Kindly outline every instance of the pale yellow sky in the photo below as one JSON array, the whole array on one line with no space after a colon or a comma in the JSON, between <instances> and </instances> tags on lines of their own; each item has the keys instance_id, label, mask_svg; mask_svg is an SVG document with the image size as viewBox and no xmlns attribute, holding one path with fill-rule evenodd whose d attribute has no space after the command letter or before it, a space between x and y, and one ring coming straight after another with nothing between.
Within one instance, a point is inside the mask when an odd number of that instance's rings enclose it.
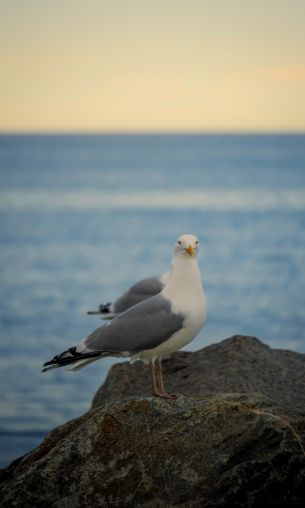
<instances>
[{"instance_id":1,"label":"pale yellow sky","mask_svg":"<svg viewBox=\"0 0 305 508\"><path fill-rule=\"evenodd\" d=\"M289 131L305 131L305 0L239 0L110 0L0 0L0 131Z\"/></svg>"}]
</instances>

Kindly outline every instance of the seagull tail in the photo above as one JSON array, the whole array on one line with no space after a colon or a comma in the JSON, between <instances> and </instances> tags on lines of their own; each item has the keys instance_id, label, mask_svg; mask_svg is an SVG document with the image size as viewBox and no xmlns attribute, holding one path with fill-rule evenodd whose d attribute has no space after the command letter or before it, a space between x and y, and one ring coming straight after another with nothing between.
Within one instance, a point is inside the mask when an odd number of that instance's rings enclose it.
<instances>
[{"instance_id":1,"label":"seagull tail","mask_svg":"<svg viewBox=\"0 0 305 508\"><path fill-rule=\"evenodd\" d=\"M70 366L68 370L77 370L83 367L87 364L92 362L102 357L111 355L111 352L96 351L86 352L78 352L76 347L72 347L67 350L57 355L52 359L48 362L44 363L42 373L52 369L61 367L66 366Z\"/></svg>"},{"instance_id":2,"label":"seagull tail","mask_svg":"<svg viewBox=\"0 0 305 508\"><path fill-rule=\"evenodd\" d=\"M68 367L67 370L70 371L76 371L81 369L88 365L88 364L93 362L99 359L102 356L100 356L92 358L86 359L85 359L77 361L73 364Z\"/></svg>"}]
</instances>

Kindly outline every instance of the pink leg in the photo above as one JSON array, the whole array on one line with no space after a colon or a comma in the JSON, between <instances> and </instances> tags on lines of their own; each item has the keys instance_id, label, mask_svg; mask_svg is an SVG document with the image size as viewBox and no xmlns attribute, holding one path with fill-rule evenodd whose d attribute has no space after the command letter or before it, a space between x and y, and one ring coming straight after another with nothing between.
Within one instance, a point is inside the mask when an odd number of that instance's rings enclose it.
<instances>
[{"instance_id":1,"label":"pink leg","mask_svg":"<svg viewBox=\"0 0 305 508\"><path fill-rule=\"evenodd\" d=\"M170 398L175 398L175 395L172 395L166 392L164 388L162 373L162 368L160 360L158 360L154 363L150 361L150 366L152 378L152 382L153 394L156 396L163 398L172 399ZM157 382L158 382L159 387L157 386ZM156 377L157 375L157 381L156 383Z\"/></svg>"},{"instance_id":2,"label":"pink leg","mask_svg":"<svg viewBox=\"0 0 305 508\"><path fill-rule=\"evenodd\" d=\"M163 392L165 392L164 384L163 382L162 367L161 360L157 359L159 360L156 360L156 364L155 368L158 382L160 389Z\"/></svg>"}]
</instances>

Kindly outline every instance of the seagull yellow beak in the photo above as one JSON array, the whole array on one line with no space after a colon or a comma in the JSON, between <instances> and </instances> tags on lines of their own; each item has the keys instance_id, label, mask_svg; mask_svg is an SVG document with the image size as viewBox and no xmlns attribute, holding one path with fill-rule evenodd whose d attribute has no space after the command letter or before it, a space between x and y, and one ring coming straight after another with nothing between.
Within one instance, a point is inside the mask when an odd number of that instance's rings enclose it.
<instances>
[{"instance_id":1,"label":"seagull yellow beak","mask_svg":"<svg viewBox=\"0 0 305 508\"><path fill-rule=\"evenodd\" d=\"M189 255L194 256L194 250L192 246L193 245L189 245L186 249L186 251Z\"/></svg>"}]
</instances>

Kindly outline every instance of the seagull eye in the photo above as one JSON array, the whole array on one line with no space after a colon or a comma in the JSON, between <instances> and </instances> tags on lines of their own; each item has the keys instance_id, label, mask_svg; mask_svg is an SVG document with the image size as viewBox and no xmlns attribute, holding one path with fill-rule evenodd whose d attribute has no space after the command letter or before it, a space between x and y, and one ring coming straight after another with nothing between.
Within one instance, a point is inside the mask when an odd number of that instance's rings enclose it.
<instances>
[{"instance_id":1,"label":"seagull eye","mask_svg":"<svg viewBox=\"0 0 305 508\"><path fill-rule=\"evenodd\" d=\"M197 246L198 242L199 244L198 240L195 242Z\"/></svg>"},{"instance_id":2,"label":"seagull eye","mask_svg":"<svg viewBox=\"0 0 305 508\"><path fill-rule=\"evenodd\" d=\"M178 245L181 245L181 241L178 241Z\"/></svg>"}]
</instances>

